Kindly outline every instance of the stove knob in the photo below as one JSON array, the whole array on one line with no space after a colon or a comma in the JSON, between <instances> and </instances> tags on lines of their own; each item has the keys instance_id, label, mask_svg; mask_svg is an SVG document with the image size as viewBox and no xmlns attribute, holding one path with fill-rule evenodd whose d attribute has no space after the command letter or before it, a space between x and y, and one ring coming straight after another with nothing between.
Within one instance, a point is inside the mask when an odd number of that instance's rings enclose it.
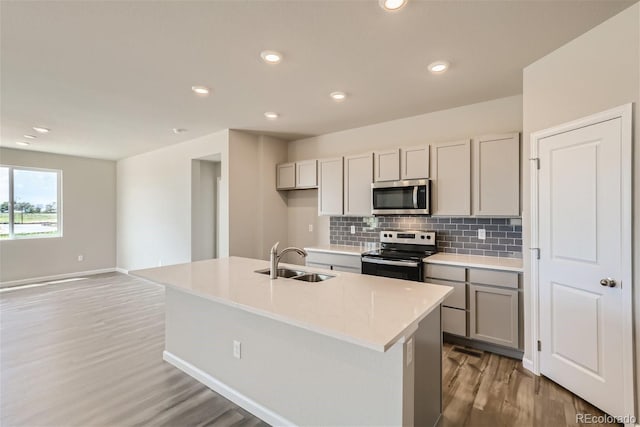
<instances>
[{"instance_id":1,"label":"stove knob","mask_svg":"<svg viewBox=\"0 0 640 427\"><path fill-rule=\"evenodd\" d=\"M425 239L425 236L421 236L421 239Z\"/></svg>"},{"instance_id":2,"label":"stove knob","mask_svg":"<svg viewBox=\"0 0 640 427\"><path fill-rule=\"evenodd\" d=\"M386 239L387 235L388 234L383 234L383 238L384 236Z\"/></svg>"},{"instance_id":3,"label":"stove knob","mask_svg":"<svg viewBox=\"0 0 640 427\"><path fill-rule=\"evenodd\" d=\"M431 238L431 236L429 235L427 235L427 239L430 240Z\"/></svg>"},{"instance_id":4,"label":"stove knob","mask_svg":"<svg viewBox=\"0 0 640 427\"><path fill-rule=\"evenodd\" d=\"M389 234L389 237L391 238L394 236L391 234Z\"/></svg>"}]
</instances>

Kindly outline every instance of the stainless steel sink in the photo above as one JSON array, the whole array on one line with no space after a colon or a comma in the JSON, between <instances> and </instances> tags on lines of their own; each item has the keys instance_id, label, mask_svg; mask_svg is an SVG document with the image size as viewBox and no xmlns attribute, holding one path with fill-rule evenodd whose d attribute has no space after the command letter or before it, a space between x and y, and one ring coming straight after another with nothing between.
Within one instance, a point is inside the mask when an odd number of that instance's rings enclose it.
<instances>
[{"instance_id":1,"label":"stainless steel sink","mask_svg":"<svg viewBox=\"0 0 640 427\"><path fill-rule=\"evenodd\" d=\"M306 274L294 277L291 277L295 280L296 280L315 283L316 282L320 282L335 277L330 275L314 273L306 273Z\"/></svg>"},{"instance_id":2,"label":"stainless steel sink","mask_svg":"<svg viewBox=\"0 0 640 427\"><path fill-rule=\"evenodd\" d=\"M319 282L335 277L335 276L323 274L314 273L310 273L303 271L284 268L277 268L277 276L284 278L289 278L310 283L314 283ZM267 269L256 270L256 273L268 275L270 274L270 268L265 268Z\"/></svg>"},{"instance_id":3,"label":"stainless steel sink","mask_svg":"<svg viewBox=\"0 0 640 427\"><path fill-rule=\"evenodd\" d=\"M285 268L278 268L277 271L277 276L279 277L288 278L292 278L296 276L300 276L306 274L306 272L298 270L294 270ZM271 269L268 268L256 271L257 273L269 275L270 274L270 270Z\"/></svg>"}]
</instances>

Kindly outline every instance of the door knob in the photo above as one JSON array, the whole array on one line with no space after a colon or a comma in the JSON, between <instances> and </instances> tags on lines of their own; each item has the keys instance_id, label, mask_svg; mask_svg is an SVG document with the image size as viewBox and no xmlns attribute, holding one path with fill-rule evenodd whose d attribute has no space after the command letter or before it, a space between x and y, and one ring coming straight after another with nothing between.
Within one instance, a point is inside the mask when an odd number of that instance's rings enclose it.
<instances>
[{"instance_id":1,"label":"door knob","mask_svg":"<svg viewBox=\"0 0 640 427\"><path fill-rule=\"evenodd\" d=\"M616 282L614 279L610 278L605 278L607 279L601 279L600 282L601 286L610 287L614 287L616 286Z\"/></svg>"}]
</instances>

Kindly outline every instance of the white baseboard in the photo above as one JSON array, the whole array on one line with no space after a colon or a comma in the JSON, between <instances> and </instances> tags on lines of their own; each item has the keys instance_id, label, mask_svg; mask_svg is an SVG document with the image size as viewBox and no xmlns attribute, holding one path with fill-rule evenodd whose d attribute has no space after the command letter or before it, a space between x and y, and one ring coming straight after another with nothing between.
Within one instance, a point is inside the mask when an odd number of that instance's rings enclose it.
<instances>
[{"instance_id":1,"label":"white baseboard","mask_svg":"<svg viewBox=\"0 0 640 427\"><path fill-rule=\"evenodd\" d=\"M108 268L102 269L62 274L47 276L36 277L11 281L0 282L0 288L11 287L27 284L33 284L37 283L50 281L71 278L76 277L93 275L112 272L116 271L116 268Z\"/></svg>"},{"instance_id":2,"label":"white baseboard","mask_svg":"<svg viewBox=\"0 0 640 427\"><path fill-rule=\"evenodd\" d=\"M115 270L117 272L128 275L129 274L129 270L124 269L119 267L116 267Z\"/></svg>"},{"instance_id":3,"label":"white baseboard","mask_svg":"<svg viewBox=\"0 0 640 427\"><path fill-rule=\"evenodd\" d=\"M523 358L522 360L522 364L524 368L535 374L535 372L533 362L532 360L527 358Z\"/></svg>"},{"instance_id":4,"label":"white baseboard","mask_svg":"<svg viewBox=\"0 0 640 427\"><path fill-rule=\"evenodd\" d=\"M294 423L254 401L205 372L180 358L167 351L163 351L163 360L169 363L192 377L209 388L223 396L267 423L276 426L295 426Z\"/></svg>"}]
</instances>

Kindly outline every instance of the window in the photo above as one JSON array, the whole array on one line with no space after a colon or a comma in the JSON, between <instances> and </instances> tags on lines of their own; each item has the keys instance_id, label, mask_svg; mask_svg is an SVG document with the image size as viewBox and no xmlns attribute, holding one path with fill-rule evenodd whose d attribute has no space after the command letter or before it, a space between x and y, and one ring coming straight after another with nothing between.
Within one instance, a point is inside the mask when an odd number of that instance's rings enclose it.
<instances>
[{"instance_id":1,"label":"window","mask_svg":"<svg viewBox=\"0 0 640 427\"><path fill-rule=\"evenodd\" d=\"M61 219L61 188L62 172L55 170L38 169L8 166L0 166L0 240L28 238L57 237L62 236Z\"/></svg>"}]
</instances>

